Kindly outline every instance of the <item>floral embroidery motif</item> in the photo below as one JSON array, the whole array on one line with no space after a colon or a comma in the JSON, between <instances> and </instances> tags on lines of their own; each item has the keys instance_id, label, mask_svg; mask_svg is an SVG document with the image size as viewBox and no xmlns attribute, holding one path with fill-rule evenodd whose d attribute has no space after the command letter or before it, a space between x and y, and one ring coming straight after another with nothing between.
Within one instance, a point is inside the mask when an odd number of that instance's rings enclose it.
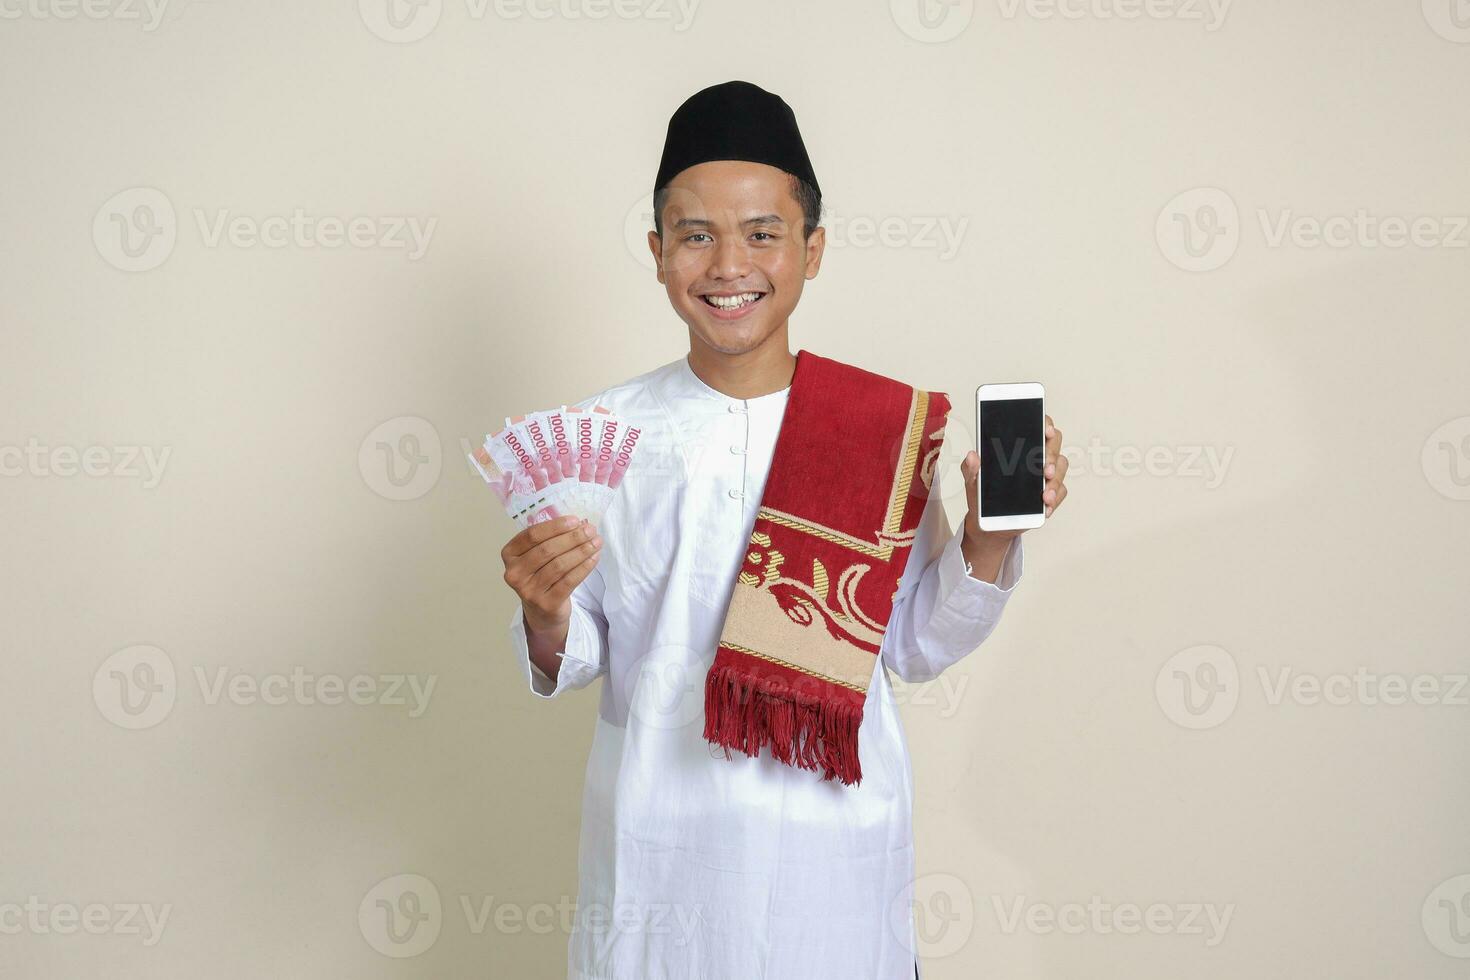
<instances>
[{"instance_id":1,"label":"floral embroidery motif","mask_svg":"<svg viewBox=\"0 0 1470 980\"><path fill-rule=\"evenodd\" d=\"M780 551L772 548L769 535L756 530L751 537L751 547L739 576L740 584L768 592L789 619L800 626L811 626L819 621L832 637L851 643L876 654L880 648L885 627L859 609L856 595L859 582L872 567L868 562L857 562L844 569L837 575L835 605L830 572L819 559L812 558L812 583L807 583L780 573L786 558Z\"/></svg>"}]
</instances>

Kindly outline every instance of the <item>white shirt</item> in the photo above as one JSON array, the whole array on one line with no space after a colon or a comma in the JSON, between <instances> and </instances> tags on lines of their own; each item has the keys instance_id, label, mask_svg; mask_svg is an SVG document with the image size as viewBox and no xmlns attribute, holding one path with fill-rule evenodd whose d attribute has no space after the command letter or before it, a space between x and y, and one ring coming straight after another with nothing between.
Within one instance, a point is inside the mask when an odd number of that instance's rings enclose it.
<instances>
[{"instance_id":1,"label":"white shirt","mask_svg":"<svg viewBox=\"0 0 1470 980\"><path fill-rule=\"evenodd\" d=\"M855 787L777 762L766 748L755 758L712 745L702 737L704 684L765 485L789 389L749 399L734 399L702 383L684 357L576 403L583 410L597 403L644 427L631 467L599 529L605 541L597 568L576 590L567 641L555 684L530 662L520 604L516 604L509 632L533 693L547 699L602 679L600 705L586 771L579 856L578 911L568 945L568 980L913 980L915 969L913 917L905 893L914 875L911 768L887 668L907 682L927 681L978 647L994 628L1023 568L1019 536L1012 542L996 585L972 578L942 509L938 469L869 687L858 739L863 780Z\"/></svg>"}]
</instances>

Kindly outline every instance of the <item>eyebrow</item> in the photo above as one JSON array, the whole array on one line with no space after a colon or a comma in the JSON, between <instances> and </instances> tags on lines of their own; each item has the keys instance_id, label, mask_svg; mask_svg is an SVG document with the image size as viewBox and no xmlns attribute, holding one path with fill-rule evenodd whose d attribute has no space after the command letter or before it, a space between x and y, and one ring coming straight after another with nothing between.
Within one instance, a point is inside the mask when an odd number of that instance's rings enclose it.
<instances>
[{"instance_id":1,"label":"eyebrow","mask_svg":"<svg viewBox=\"0 0 1470 980\"><path fill-rule=\"evenodd\" d=\"M778 215L773 213L750 217L741 222L742 227L761 224L784 224L784 220ZM711 223L708 219L692 218L682 218L673 224L675 228L699 227L708 227Z\"/></svg>"}]
</instances>

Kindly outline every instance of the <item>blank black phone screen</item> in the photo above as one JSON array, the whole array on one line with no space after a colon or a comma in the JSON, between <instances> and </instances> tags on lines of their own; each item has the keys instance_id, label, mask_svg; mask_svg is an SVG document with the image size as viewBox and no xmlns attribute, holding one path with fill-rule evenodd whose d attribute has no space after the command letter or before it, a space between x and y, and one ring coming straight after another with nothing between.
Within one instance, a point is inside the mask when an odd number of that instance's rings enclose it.
<instances>
[{"instance_id":1,"label":"blank black phone screen","mask_svg":"<svg viewBox=\"0 0 1470 980\"><path fill-rule=\"evenodd\" d=\"M980 513L986 516L1009 516L1040 513L1044 508L1043 500L1045 455L1042 402L1040 398L980 401L979 420L981 470L979 483Z\"/></svg>"}]
</instances>

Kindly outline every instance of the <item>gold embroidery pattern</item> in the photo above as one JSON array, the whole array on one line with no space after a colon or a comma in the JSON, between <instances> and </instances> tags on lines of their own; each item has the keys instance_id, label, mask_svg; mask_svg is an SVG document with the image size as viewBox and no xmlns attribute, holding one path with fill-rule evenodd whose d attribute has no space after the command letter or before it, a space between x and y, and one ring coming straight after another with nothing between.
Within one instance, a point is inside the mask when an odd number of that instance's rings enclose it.
<instances>
[{"instance_id":1,"label":"gold embroidery pattern","mask_svg":"<svg viewBox=\"0 0 1470 980\"><path fill-rule=\"evenodd\" d=\"M722 642L721 645L731 650L785 667L861 693L866 693L865 687L850 683L815 672L801 666L782 659L729 642Z\"/></svg>"},{"instance_id":2,"label":"gold embroidery pattern","mask_svg":"<svg viewBox=\"0 0 1470 980\"><path fill-rule=\"evenodd\" d=\"M737 577L739 585L770 593L792 624L804 628L820 627L832 638L874 655L878 654L886 627L858 608L856 600L858 582L874 566L860 560L836 572L835 590L831 571L817 558L812 559L810 584L780 574L786 556L772 548L770 534L754 529L744 567ZM920 462L919 457L929 405L929 393L915 388L910 405L903 446L896 467L884 525L875 532L873 542L765 506L758 509L757 528L761 519L848 548L867 557L889 562L895 549L912 545L917 530L899 531L915 477L929 488L939 447L935 445ZM721 638L720 646L864 693L867 685L851 683L826 673ZM933 439L942 439L943 425Z\"/></svg>"},{"instance_id":3,"label":"gold embroidery pattern","mask_svg":"<svg viewBox=\"0 0 1470 980\"><path fill-rule=\"evenodd\" d=\"M918 467L918 455L928 410L929 392L915 389L911 400L903 450L896 466L893 486L883 527L875 532L875 540L870 542L788 513L763 506L759 509L757 518L809 534L884 561L889 561L895 548L912 544L915 532L899 533L903 515ZM926 487L931 483L922 472L920 478ZM926 466L932 473L932 465L926 455ZM762 544L753 533L752 541Z\"/></svg>"}]
</instances>

